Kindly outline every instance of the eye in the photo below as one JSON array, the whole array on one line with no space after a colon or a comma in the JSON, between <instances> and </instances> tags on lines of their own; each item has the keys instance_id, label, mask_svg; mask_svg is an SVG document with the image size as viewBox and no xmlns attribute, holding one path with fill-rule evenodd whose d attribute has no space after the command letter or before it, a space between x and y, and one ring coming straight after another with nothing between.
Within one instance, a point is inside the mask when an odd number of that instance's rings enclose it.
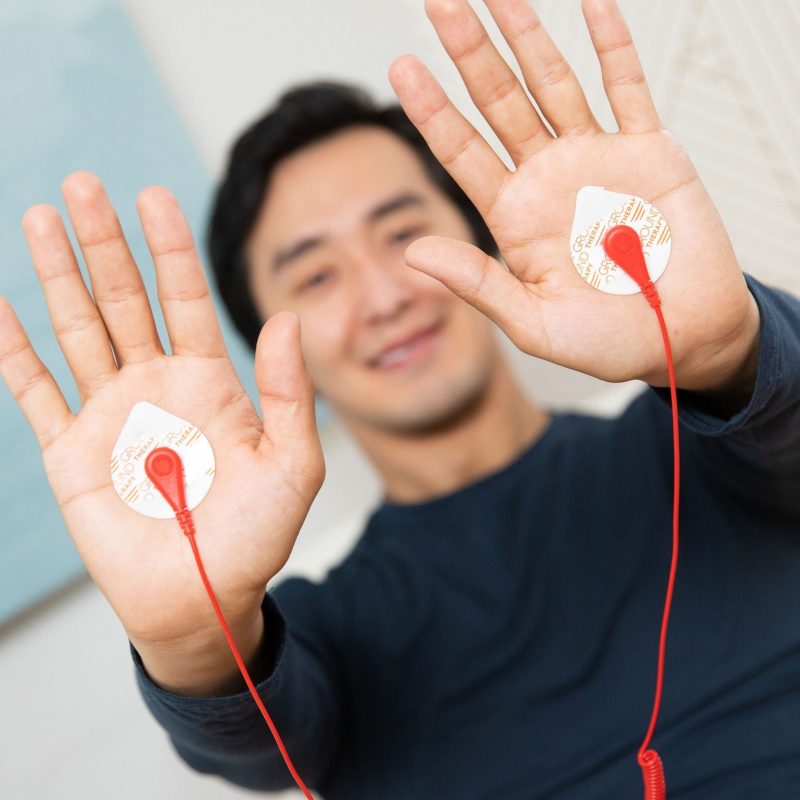
<instances>
[{"instance_id":1,"label":"eye","mask_svg":"<svg viewBox=\"0 0 800 800\"><path fill-rule=\"evenodd\" d=\"M298 291L304 291L318 286L328 281L331 274L330 270L323 270L325 271L317 272L304 281L298 286Z\"/></svg>"},{"instance_id":2,"label":"eye","mask_svg":"<svg viewBox=\"0 0 800 800\"><path fill-rule=\"evenodd\" d=\"M419 225L402 229L392 234L389 238L389 244L398 244L403 243L418 237L422 234L424 230L422 226Z\"/></svg>"}]
</instances>

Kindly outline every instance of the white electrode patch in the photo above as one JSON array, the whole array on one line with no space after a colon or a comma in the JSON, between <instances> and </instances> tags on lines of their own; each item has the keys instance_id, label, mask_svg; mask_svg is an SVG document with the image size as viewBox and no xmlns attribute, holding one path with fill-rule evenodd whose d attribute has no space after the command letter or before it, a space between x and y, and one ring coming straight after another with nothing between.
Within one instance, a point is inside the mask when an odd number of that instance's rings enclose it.
<instances>
[{"instance_id":1,"label":"white electrode patch","mask_svg":"<svg viewBox=\"0 0 800 800\"><path fill-rule=\"evenodd\" d=\"M572 261L582 278L591 285L605 292L618 295L633 294L640 291L638 284L622 269L606 255L601 240L609 228L623 224L634 228L639 235L651 280L655 282L664 272L671 253L671 232L665 219L655 206L638 196L612 192L598 186L585 186L578 192L570 239Z\"/></svg>"},{"instance_id":2,"label":"white electrode patch","mask_svg":"<svg viewBox=\"0 0 800 800\"><path fill-rule=\"evenodd\" d=\"M169 447L178 453L183 463L185 492L188 510L196 507L209 491L215 473L215 458L209 441L196 426L150 403L142 401L134 405L113 450L111 462L111 472L114 489L127 505L140 513L153 518L165 519L174 517L174 511L146 475L144 464L149 452L158 447Z\"/></svg>"}]
</instances>

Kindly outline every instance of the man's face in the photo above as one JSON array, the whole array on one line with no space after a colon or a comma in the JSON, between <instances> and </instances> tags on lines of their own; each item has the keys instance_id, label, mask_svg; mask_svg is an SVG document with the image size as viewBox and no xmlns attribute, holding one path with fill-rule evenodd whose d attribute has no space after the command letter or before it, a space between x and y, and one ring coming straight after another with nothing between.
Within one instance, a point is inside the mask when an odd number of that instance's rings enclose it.
<instances>
[{"instance_id":1,"label":"man's face","mask_svg":"<svg viewBox=\"0 0 800 800\"><path fill-rule=\"evenodd\" d=\"M289 308L300 316L303 354L315 388L346 422L410 433L441 425L475 401L487 384L500 353L489 320L434 279L405 265L403 254L410 241L429 233L471 241L471 229L453 203L431 182L413 149L390 131L364 126L343 131L301 150L280 162L274 171L246 249L251 290L263 318Z\"/></svg>"}]
</instances>

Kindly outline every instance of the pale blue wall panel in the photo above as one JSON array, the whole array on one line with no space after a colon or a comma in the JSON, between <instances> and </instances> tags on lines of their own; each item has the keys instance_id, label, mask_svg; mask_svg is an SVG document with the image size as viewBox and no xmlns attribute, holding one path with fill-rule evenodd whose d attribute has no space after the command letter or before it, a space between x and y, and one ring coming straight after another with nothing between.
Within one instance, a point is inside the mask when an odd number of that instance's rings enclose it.
<instances>
[{"instance_id":1,"label":"pale blue wall panel","mask_svg":"<svg viewBox=\"0 0 800 800\"><path fill-rule=\"evenodd\" d=\"M189 139L122 8L104 0L3 2L0 12L0 292L10 299L40 355L58 380L73 410L77 409L77 393L51 329L41 289L35 277L20 228L21 215L28 206L41 201L56 205L66 217L59 187L64 176L74 170L89 170L99 174L110 192L153 300L156 296L153 272L135 212L134 198L140 189L155 182L169 187L181 202L200 241L211 186ZM0 622L83 571L46 479L36 440L4 383L0 394ZM252 371L251 360L226 325L226 333L247 388Z\"/></svg>"}]
</instances>

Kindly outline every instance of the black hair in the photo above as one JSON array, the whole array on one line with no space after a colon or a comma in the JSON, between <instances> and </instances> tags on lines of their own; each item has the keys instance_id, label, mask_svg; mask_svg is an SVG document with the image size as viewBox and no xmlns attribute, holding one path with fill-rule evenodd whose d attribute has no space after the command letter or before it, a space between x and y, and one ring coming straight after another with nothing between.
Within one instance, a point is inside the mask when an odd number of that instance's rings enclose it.
<instances>
[{"instance_id":1,"label":"black hair","mask_svg":"<svg viewBox=\"0 0 800 800\"><path fill-rule=\"evenodd\" d=\"M301 85L284 93L267 113L253 123L239 136L231 150L226 170L213 199L208 229L207 244L217 288L237 330L254 350L263 322L251 294L244 252L244 245L254 225L272 173L280 160L311 144L348 128L365 125L378 126L394 133L414 149L431 180L459 209L471 229L475 244L493 255L497 255L497 247L483 219L458 185L434 157L424 140L398 104L380 106L364 90L351 85L325 81Z\"/></svg>"}]
</instances>

